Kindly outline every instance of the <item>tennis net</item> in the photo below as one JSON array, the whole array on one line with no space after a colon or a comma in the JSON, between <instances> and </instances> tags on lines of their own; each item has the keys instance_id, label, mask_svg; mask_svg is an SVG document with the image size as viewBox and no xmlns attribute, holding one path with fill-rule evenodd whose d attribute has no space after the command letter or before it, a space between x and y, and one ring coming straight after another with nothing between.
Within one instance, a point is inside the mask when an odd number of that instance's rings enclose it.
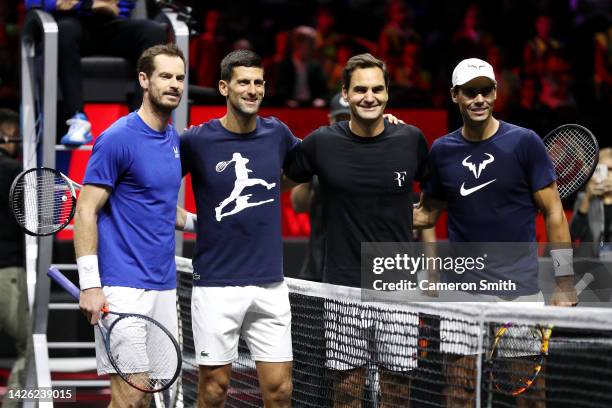
<instances>
[{"instance_id":1,"label":"tennis net","mask_svg":"<svg viewBox=\"0 0 612 408\"><path fill-rule=\"evenodd\" d=\"M611 407L612 400L612 312L603 308L561 308L528 304L432 303L395 304L362 302L360 289L290 279L286 279L290 292L294 362L293 371L293 407L322 407L347 406L356 399L362 407L435 407L442 406L512 407L519 406L550 407ZM197 370L191 325L191 260L177 257L178 283L178 306L183 354L183 367L178 396L177 407L195 407L197 398ZM233 375L226 407L263 407L255 366L242 339L239 345L239 359L233 365Z\"/></svg>"}]
</instances>

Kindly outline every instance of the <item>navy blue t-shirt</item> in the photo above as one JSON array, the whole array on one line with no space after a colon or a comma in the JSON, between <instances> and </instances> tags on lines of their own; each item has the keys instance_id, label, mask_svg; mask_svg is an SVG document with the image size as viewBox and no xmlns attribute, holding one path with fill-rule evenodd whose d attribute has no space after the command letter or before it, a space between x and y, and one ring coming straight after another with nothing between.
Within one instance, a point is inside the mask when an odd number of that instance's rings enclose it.
<instances>
[{"instance_id":1,"label":"navy blue t-shirt","mask_svg":"<svg viewBox=\"0 0 612 408\"><path fill-rule=\"evenodd\" d=\"M176 288L175 242L176 205L181 182L181 170L179 152L179 137L173 126L168 125L165 131L159 132L146 125L137 113L133 112L117 121L97 139L87 166L84 183L105 186L113 189L107 202L98 215L98 259L102 285L107 286L121 286L145 289L163 290Z\"/></svg>"},{"instance_id":2,"label":"navy blue t-shirt","mask_svg":"<svg viewBox=\"0 0 612 408\"><path fill-rule=\"evenodd\" d=\"M484 141L474 142L466 140L459 129L435 141L430 152L430 180L425 184L424 193L433 198L446 202L448 206L448 233L450 242L535 242L535 220L537 209L533 194L556 180L554 168L541 139L535 132L499 120L499 129L494 135ZM521 294L537 292L537 274L534 281L533 262L528 272L521 272L517 265L513 274L522 283Z\"/></svg>"},{"instance_id":3,"label":"navy blue t-shirt","mask_svg":"<svg viewBox=\"0 0 612 408\"><path fill-rule=\"evenodd\" d=\"M198 218L197 241L193 260L194 272L194 286L242 286L282 281L282 245L280 215L280 177L283 162L287 153L300 142L279 119L257 117L256 130L250 133L242 134L233 133L224 128L219 120L215 119L187 131L181 136L181 157L184 174L191 173Z\"/></svg>"}]
</instances>

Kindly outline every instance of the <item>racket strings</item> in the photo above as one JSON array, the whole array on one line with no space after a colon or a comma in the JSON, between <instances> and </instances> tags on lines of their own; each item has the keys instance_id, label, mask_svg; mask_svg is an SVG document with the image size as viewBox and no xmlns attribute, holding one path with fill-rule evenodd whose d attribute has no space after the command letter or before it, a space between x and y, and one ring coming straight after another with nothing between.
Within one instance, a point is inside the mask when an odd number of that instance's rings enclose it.
<instances>
[{"instance_id":1,"label":"racket strings","mask_svg":"<svg viewBox=\"0 0 612 408\"><path fill-rule=\"evenodd\" d=\"M543 356L547 353L544 344L543 333L539 328L531 326L510 326L505 331L500 329L496 336L493 348L490 354L491 376L497 389L508 394L518 394L531 384L542 368Z\"/></svg>"},{"instance_id":2,"label":"racket strings","mask_svg":"<svg viewBox=\"0 0 612 408\"><path fill-rule=\"evenodd\" d=\"M567 126L559 129L552 137L546 138L544 142L554 165L557 176L557 184L561 198L565 198L573 193L582 185L587 182L597 162L598 156L598 150L597 146L589 132L583 129L571 126Z\"/></svg>"},{"instance_id":3,"label":"racket strings","mask_svg":"<svg viewBox=\"0 0 612 408\"><path fill-rule=\"evenodd\" d=\"M129 383L139 389L150 392L160 390L172 383L178 370L180 358L174 343L169 334L158 325L151 321L138 316L129 315L119 318L108 333L109 346L111 357L114 361L117 373Z\"/></svg>"},{"instance_id":4,"label":"racket strings","mask_svg":"<svg viewBox=\"0 0 612 408\"><path fill-rule=\"evenodd\" d=\"M56 172L40 170L27 172L17 181L13 190L12 207L17 222L29 231L38 234L44 234L53 232L65 225L72 213L76 198L67 182Z\"/></svg>"}]
</instances>

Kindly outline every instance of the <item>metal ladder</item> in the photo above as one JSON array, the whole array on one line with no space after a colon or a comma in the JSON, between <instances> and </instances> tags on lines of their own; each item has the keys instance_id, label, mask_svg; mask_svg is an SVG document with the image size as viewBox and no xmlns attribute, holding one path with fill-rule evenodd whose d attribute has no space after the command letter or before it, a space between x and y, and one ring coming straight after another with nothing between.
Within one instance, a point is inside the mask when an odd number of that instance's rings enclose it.
<instances>
[{"instance_id":1,"label":"metal ladder","mask_svg":"<svg viewBox=\"0 0 612 408\"><path fill-rule=\"evenodd\" d=\"M58 58L58 27L53 17L45 11L34 9L29 11L24 24L20 45L22 70L21 77L21 89L22 101L21 105L23 145L23 168L28 169L39 166L55 168L56 162L56 151L66 150L64 146L56 145L56 137ZM107 386L109 381L52 381L49 360L49 349L72 348L93 348L93 342L47 342L47 326L49 310L79 309L76 304L49 304L50 284L46 273L52 262L53 236L37 237L25 235L25 242L28 301L32 324L33 357L28 361L26 387L31 389L38 388L51 388L55 386ZM184 52L187 75L188 71L189 30L186 24L178 18L177 13L167 10L162 11L171 26L176 44ZM172 121L179 133L188 125L188 90L186 85L181 102L173 114ZM53 402L39 401L26 401L24 407L38 406L44 408L53 407ZM177 232L176 241L176 255L182 255L183 239L183 232ZM42 54L42 76L37 74L35 63L37 48ZM146 16L145 1L139 0L134 11ZM184 204L184 184L179 192L179 206ZM76 269L76 265L57 265L64 269ZM84 146L78 150L91 150L91 146ZM188 76L184 82L188 84Z\"/></svg>"}]
</instances>

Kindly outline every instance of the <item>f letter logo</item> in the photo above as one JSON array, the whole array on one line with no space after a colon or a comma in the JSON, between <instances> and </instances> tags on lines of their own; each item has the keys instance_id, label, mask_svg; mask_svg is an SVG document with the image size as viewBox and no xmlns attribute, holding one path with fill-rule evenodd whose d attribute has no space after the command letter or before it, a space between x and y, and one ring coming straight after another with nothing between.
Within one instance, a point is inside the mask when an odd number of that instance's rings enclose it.
<instances>
[{"instance_id":1,"label":"f letter logo","mask_svg":"<svg viewBox=\"0 0 612 408\"><path fill-rule=\"evenodd\" d=\"M406 177L407 173L406 171L396 171L394 172L396 175L395 179L397 182L399 187L402 187Z\"/></svg>"}]
</instances>

